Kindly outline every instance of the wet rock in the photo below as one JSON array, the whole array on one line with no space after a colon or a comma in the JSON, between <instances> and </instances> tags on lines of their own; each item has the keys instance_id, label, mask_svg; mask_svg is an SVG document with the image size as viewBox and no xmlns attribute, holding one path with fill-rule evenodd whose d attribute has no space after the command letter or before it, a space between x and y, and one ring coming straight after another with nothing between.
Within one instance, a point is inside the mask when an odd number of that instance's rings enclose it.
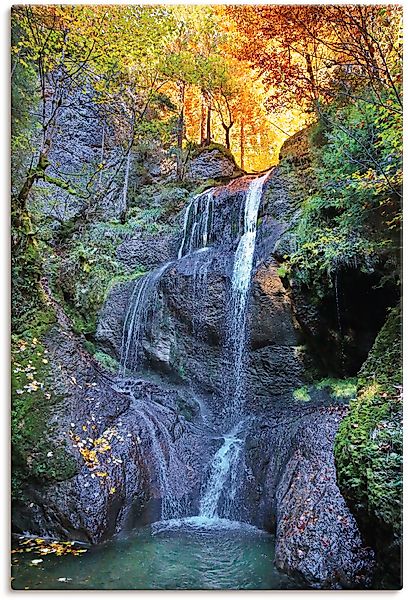
<instances>
[{"instance_id":1,"label":"wet rock","mask_svg":"<svg viewBox=\"0 0 408 600\"><path fill-rule=\"evenodd\" d=\"M253 279L252 300L252 309L250 314L251 344L253 348L260 348L272 343L277 346L285 345L294 346L298 344L299 338L299 327L294 318L290 298L277 273L277 263L272 260L268 264L264 263L259 266Z\"/></svg>"},{"instance_id":2,"label":"wet rock","mask_svg":"<svg viewBox=\"0 0 408 600\"><path fill-rule=\"evenodd\" d=\"M277 528L276 535L276 565L287 573L302 576L312 587L337 589L346 588L366 587L369 583L373 567L373 552L364 546L355 520L348 508L337 486L333 452L334 439L343 410L329 412L322 409L303 420L302 427L297 430L293 444L295 449L284 469L277 488L276 495Z\"/></svg>"},{"instance_id":3,"label":"wet rock","mask_svg":"<svg viewBox=\"0 0 408 600\"><path fill-rule=\"evenodd\" d=\"M103 541L118 531L160 518L163 503L171 496L175 511L179 502L187 511L190 504L195 502L202 484L200 477L203 470L201 463L206 455L202 442L186 420L180 420L180 410L192 415L192 402L181 398L177 392L146 381L119 382L100 368L87 353L82 350L76 337L55 327L48 338L49 357L55 372L60 375L54 382L56 391L64 400L54 407L52 443L64 445L77 462L77 474L67 480L44 485L33 480L28 482L24 492L25 502L18 501L13 504L13 521L15 530L65 539L75 539L96 543ZM166 487L159 464L162 451L166 453L169 472L168 479L170 487ZM96 449L94 458L85 450Z\"/></svg>"},{"instance_id":4,"label":"wet rock","mask_svg":"<svg viewBox=\"0 0 408 600\"><path fill-rule=\"evenodd\" d=\"M95 337L101 347L105 351L115 357L119 360L121 355L122 335L125 318L135 284L135 281L130 281L117 284L113 286L101 311Z\"/></svg>"},{"instance_id":5,"label":"wet rock","mask_svg":"<svg viewBox=\"0 0 408 600\"><path fill-rule=\"evenodd\" d=\"M198 388L217 393L225 384L225 366L230 358L225 343L233 317L230 293L234 253L243 228L241 220L246 188L253 178L246 177L215 190L211 235L211 247L192 252L173 262L160 278L157 285L158 293L155 306L150 306L151 318L147 320L141 345L139 366L159 372L179 381L192 381ZM293 313L290 297L277 273L278 264L270 255L271 247L262 244L256 257L257 266L249 304L248 324L251 352L249 380L255 384L256 393L276 396L301 385L305 368L300 329ZM96 338L119 358L123 323L123 304L129 305L129 292L134 283L128 288L118 287L118 291L112 290L102 311ZM275 228L271 227L267 239L274 245L284 229L275 221ZM127 300L121 301L122 291L127 295ZM153 247L155 237L150 240Z\"/></svg>"},{"instance_id":6,"label":"wet rock","mask_svg":"<svg viewBox=\"0 0 408 600\"><path fill-rule=\"evenodd\" d=\"M259 349L252 351L250 355L249 374L249 386L253 389L255 394L273 397L278 396L292 391L297 387L301 386L304 380L305 366L304 347L300 346L279 346L269 345Z\"/></svg>"}]
</instances>

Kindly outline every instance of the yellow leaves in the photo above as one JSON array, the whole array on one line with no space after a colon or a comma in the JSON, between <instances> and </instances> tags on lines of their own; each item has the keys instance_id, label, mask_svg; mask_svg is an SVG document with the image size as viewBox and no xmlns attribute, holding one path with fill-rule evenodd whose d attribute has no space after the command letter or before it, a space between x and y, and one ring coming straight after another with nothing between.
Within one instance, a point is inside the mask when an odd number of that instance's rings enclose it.
<instances>
[{"instance_id":1,"label":"yellow leaves","mask_svg":"<svg viewBox=\"0 0 408 600\"><path fill-rule=\"evenodd\" d=\"M25 351L26 350L28 346L28 342L22 339L19 339L17 343L17 347L15 350L16 353L20 353Z\"/></svg>"},{"instance_id":2,"label":"yellow leaves","mask_svg":"<svg viewBox=\"0 0 408 600\"><path fill-rule=\"evenodd\" d=\"M100 453L104 453L110 450L112 448L104 438L98 438L95 442L99 444L98 446L98 450Z\"/></svg>"},{"instance_id":3,"label":"yellow leaves","mask_svg":"<svg viewBox=\"0 0 408 600\"><path fill-rule=\"evenodd\" d=\"M48 362L48 359L42 359L42 363L44 364L48 364L49 360Z\"/></svg>"},{"instance_id":4,"label":"yellow leaves","mask_svg":"<svg viewBox=\"0 0 408 600\"><path fill-rule=\"evenodd\" d=\"M30 393L36 391L40 388L40 384L36 381L35 380L23 387Z\"/></svg>"},{"instance_id":5,"label":"yellow leaves","mask_svg":"<svg viewBox=\"0 0 408 600\"><path fill-rule=\"evenodd\" d=\"M104 454L108 453L111 449L110 441L117 436L117 432L116 428L112 427L105 430L101 436L94 439L90 437L83 439L71 430L67 433L71 439L73 446L77 448L86 465L91 472L91 477L98 477L102 482L109 477L108 472L101 469L100 460ZM107 459L109 464L111 461L115 464L121 463L120 459L113 456ZM81 428L83 432L88 432L88 426L83 424ZM96 425L92 424L91 429L96 431ZM70 424L74 427L74 423ZM88 424L91 422L87 421Z\"/></svg>"},{"instance_id":6,"label":"yellow leaves","mask_svg":"<svg viewBox=\"0 0 408 600\"><path fill-rule=\"evenodd\" d=\"M109 491L109 494L113 495L116 491L116 487L111 487Z\"/></svg>"},{"instance_id":7,"label":"yellow leaves","mask_svg":"<svg viewBox=\"0 0 408 600\"><path fill-rule=\"evenodd\" d=\"M77 555L88 551L86 548L78 548L75 541L47 541L41 538L30 539L24 539L22 536L19 540L19 547L11 551L11 554L15 554L27 552L32 552L41 556L52 554L59 556L70 554L73 555ZM35 559L30 562L35 565L40 564L44 559Z\"/></svg>"}]
</instances>

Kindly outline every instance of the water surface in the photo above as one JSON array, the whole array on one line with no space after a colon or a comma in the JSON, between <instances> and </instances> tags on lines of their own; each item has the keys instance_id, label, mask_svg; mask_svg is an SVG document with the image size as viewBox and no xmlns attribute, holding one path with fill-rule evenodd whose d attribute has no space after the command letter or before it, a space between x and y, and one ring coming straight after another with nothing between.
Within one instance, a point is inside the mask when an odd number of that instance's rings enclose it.
<instances>
[{"instance_id":1,"label":"water surface","mask_svg":"<svg viewBox=\"0 0 408 600\"><path fill-rule=\"evenodd\" d=\"M157 523L137 531L130 536L90 548L88 552L77 556L43 556L43 562L36 567L30 562L40 556L32 554L17 555L19 563L13 567L13 589L49 589L53 590L68 589L92 590L101 589L173 589L295 589L299 587L287 576L277 571L273 564L274 556L274 537L255 528L223 519L208 520L197 517L188 519ZM63 578L67 581L58 581Z\"/></svg>"}]
</instances>

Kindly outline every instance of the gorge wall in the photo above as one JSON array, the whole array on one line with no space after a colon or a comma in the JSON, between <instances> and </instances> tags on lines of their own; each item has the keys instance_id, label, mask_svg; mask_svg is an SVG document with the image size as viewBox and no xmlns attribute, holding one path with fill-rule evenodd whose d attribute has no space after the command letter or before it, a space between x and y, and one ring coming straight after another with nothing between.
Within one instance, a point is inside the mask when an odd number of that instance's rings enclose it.
<instances>
[{"instance_id":1,"label":"gorge wall","mask_svg":"<svg viewBox=\"0 0 408 600\"><path fill-rule=\"evenodd\" d=\"M46 480L32 476L26 479L22 495L14 503L15 530L97 543L140 524L201 515L200 505L218 453L230 439L224 427L236 375L237 356L231 334L234 325L233 296L234 260L245 231L249 189L259 177L246 176L233 178L235 166L221 153L218 163L213 156L206 171L202 155L195 176L197 181L211 177L223 179L195 194L174 217L172 228L163 233L137 229L115 240L115 258L127 274L120 283L113 281L98 317L96 333L86 337L72 331L72 325L46 285L43 295L56 312L56 322L50 326L44 338L51 368L51 384L57 400L50 421L49 448L62 447L72 463L71 472ZM216 517L237 519L276 533L276 562L279 568L302 580L311 588L355 588L369 586L373 569L373 552L362 539L358 525L338 488L333 449L337 430L348 409L349 395L335 395L329 385L314 387L312 383L330 375L356 375L385 318L386 299L379 291L377 309L357 319L355 309L371 285L370 278L360 282L360 297L350 283L341 288L342 326L350 342L346 350L339 333L338 304L332 292L323 302L279 272L283 256L295 241L293 231L300 204L281 165L265 174L253 230L255 243L249 271L252 281L245 304L242 344L246 355L239 376L245 384L240 391L243 410L229 448L239 447L234 464L234 497L227 496L232 487L232 471L224 473L228 484L217 496ZM304 169L304 155L296 157L297 168ZM291 140L282 152L290 155ZM105 363L98 362L98 352L105 356ZM353 275L343 272L343 282ZM307 394L295 393L306 386ZM86 348L92 338L93 352ZM335 371L341 363L343 372Z\"/></svg>"}]
</instances>

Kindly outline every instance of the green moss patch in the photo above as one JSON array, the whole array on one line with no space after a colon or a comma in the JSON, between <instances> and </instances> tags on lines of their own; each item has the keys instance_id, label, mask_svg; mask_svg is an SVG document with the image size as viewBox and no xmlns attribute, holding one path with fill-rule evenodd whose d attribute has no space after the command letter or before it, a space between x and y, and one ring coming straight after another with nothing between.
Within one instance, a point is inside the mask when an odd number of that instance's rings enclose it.
<instances>
[{"instance_id":1,"label":"green moss patch","mask_svg":"<svg viewBox=\"0 0 408 600\"><path fill-rule=\"evenodd\" d=\"M52 311L41 314L41 321L22 334L12 336L12 411L11 415L12 429L12 459L13 465L12 488L13 497L22 499L24 483L30 478L46 481L61 481L73 476L76 471L75 461L60 443L56 445L51 440L53 431L48 422L53 408L61 399L56 396L53 390L48 352L43 342L44 333L51 326L55 319Z\"/></svg>"},{"instance_id":2,"label":"green moss patch","mask_svg":"<svg viewBox=\"0 0 408 600\"><path fill-rule=\"evenodd\" d=\"M94 357L101 365L109 371L113 373L117 373L119 368L119 363L116 359L109 355L99 350L95 352Z\"/></svg>"},{"instance_id":3,"label":"green moss patch","mask_svg":"<svg viewBox=\"0 0 408 600\"><path fill-rule=\"evenodd\" d=\"M308 402L315 398L319 400L317 392L324 390L326 390L333 400L350 400L351 398L355 398L357 391L357 379L355 378L338 379L332 378L326 378L310 385L303 386L294 390L293 395L294 400L301 402Z\"/></svg>"},{"instance_id":4,"label":"green moss patch","mask_svg":"<svg viewBox=\"0 0 408 600\"><path fill-rule=\"evenodd\" d=\"M331 396L335 398L342 399L348 399L355 398L357 393L357 378L336 379L334 378L327 378L322 380L315 385L318 390L324 389L328 389Z\"/></svg>"},{"instance_id":5,"label":"green moss patch","mask_svg":"<svg viewBox=\"0 0 408 600\"><path fill-rule=\"evenodd\" d=\"M297 388L293 393L293 397L296 401L303 402L307 402L311 400L311 397L307 386L302 386L304 387Z\"/></svg>"},{"instance_id":6,"label":"green moss patch","mask_svg":"<svg viewBox=\"0 0 408 600\"><path fill-rule=\"evenodd\" d=\"M391 312L359 374L357 398L350 403L350 413L341 423L335 445L335 454L340 488L356 514L364 531L377 547L379 554L398 551L399 539L401 534L402 486L402 405L401 384L402 380L401 365L401 318L400 307Z\"/></svg>"}]
</instances>

